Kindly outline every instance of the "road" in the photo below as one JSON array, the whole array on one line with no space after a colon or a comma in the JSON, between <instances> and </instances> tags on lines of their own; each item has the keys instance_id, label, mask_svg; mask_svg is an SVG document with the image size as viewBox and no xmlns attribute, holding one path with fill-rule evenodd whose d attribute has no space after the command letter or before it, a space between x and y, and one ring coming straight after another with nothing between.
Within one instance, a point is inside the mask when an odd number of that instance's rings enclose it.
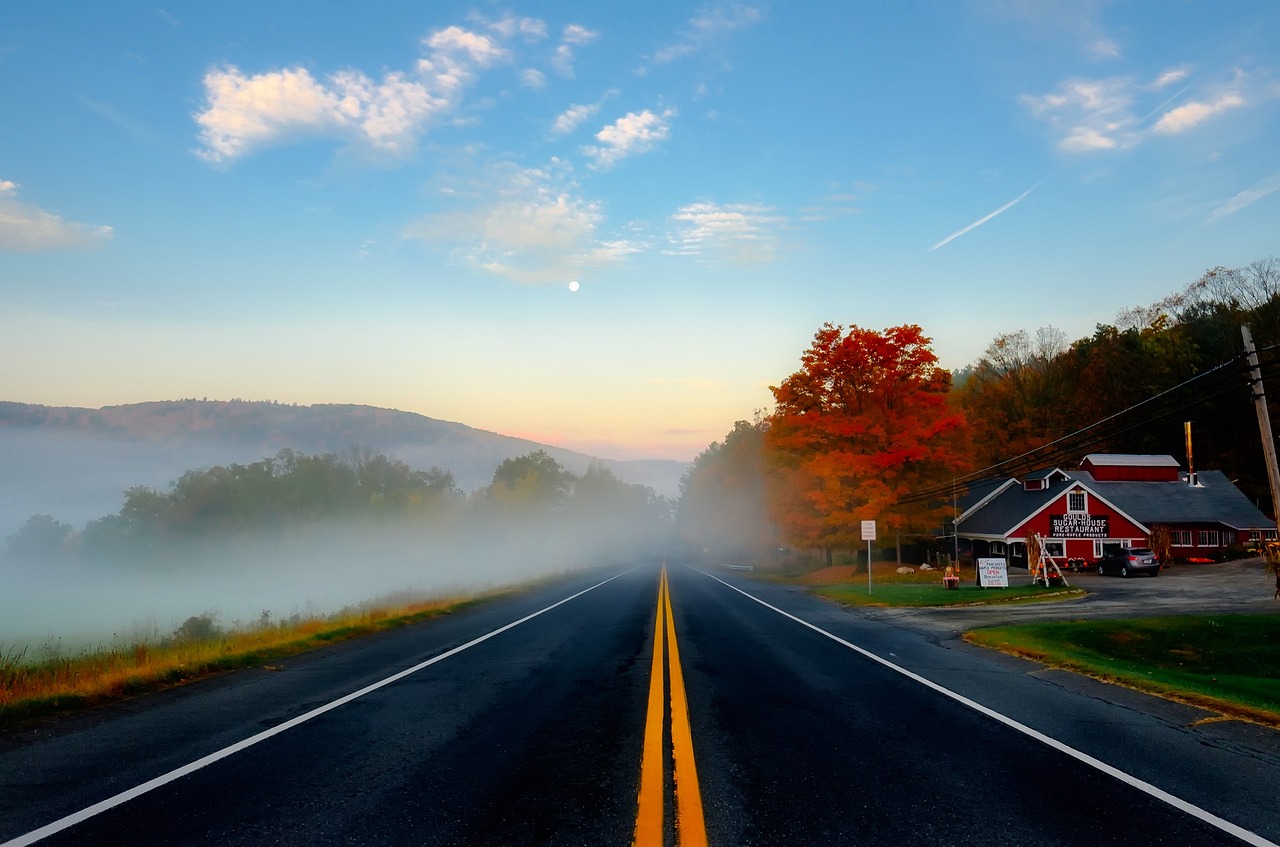
<instances>
[{"instance_id":1,"label":"road","mask_svg":"<svg viewBox=\"0 0 1280 847\"><path fill-rule=\"evenodd\" d=\"M1053 671L834 606L799 590L670 563L664 585L658 565L583 574L432 622L306 654L269 669L232 674L0 738L0 843L222 845L623 845L641 843L736 845L1261 844L1280 841L1280 733L1240 723L1198 723L1199 711ZM657 793L644 801L642 773Z\"/></svg>"}]
</instances>

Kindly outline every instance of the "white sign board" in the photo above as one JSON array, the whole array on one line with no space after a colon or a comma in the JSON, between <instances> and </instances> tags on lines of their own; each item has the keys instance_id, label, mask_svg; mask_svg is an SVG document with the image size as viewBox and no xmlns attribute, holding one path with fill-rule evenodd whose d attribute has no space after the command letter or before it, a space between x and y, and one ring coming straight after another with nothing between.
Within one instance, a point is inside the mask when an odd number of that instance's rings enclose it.
<instances>
[{"instance_id":1,"label":"white sign board","mask_svg":"<svg viewBox=\"0 0 1280 847\"><path fill-rule=\"evenodd\" d=\"M991 587L1009 587L1006 559L1002 558L978 558L977 567L980 587L984 588Z\"/></svg>"},{"instance_id":2,"label":"white sign board","mask_svg":"<svg viewBox=\"0 0 1280 847\"><path fill-rule=\"evenodd\" d=\"M876 520L863 520L861 523L861 540L866 541L876 541Z\"/></svg>"}]
</instances>

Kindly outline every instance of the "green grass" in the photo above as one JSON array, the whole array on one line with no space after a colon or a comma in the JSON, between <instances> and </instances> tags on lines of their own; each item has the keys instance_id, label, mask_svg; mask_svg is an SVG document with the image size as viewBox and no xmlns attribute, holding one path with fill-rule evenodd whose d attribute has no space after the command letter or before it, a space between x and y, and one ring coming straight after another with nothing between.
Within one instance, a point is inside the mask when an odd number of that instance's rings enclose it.
<instances>
[{"instance_id":1,"label":"green grass","mask_svg":"<svg viewBox=\"0 0 1280 847\"><path fill-rule=\"evenodd\" d=\"M970 642L1105 679L1271 725L1280 725L1280 615L1218 615L1197 617L1169 617L1123 620L1050 622L979 629L965 634Z\"/></svg>"},{"instance_id":2,"label":"green grass","mask_svg":"<svg viewBox=\"0 0 1280 847\"><path fill-rule=\"evenodd\" d=\"M1072 588L1022 586L983 589L971 584L962 584L956 589L944 589L938 576L934 575L926 582L899 582L884 584L874 584L869 596L865 582L822 586L815 588L814 593L851 605L863 605L925 607L967 605L981 605L1048 601L1070 599L1085 594L1084 589Z\"/></svg>"}]
</instances>

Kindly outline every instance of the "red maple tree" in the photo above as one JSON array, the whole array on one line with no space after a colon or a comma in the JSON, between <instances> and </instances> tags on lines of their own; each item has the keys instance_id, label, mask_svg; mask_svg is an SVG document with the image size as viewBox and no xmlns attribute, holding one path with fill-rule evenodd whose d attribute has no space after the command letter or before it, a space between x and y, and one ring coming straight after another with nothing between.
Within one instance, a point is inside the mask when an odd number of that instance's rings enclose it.
<instances>
[{"instance_id":1,"label":"red maple tree","mask_svg":"<svg viewBox=\"0 0 1280 847\"><path fill-rule=\"evenodd\" d=\"M968 427L962 414L949 404L950 372L938 366L930 341L916 324L893 327L880 331L825 323L801 358L801 368L772 390L776 403L765 438L771 469L771 503L777 523L794 545L826 548L828 560L834 548L857 549L861 520L875 519L882 533L927 532L942 524L939 510L926 503L901 503L903 496L950 478L966 463Z\"/></svg>"}]
</instances>

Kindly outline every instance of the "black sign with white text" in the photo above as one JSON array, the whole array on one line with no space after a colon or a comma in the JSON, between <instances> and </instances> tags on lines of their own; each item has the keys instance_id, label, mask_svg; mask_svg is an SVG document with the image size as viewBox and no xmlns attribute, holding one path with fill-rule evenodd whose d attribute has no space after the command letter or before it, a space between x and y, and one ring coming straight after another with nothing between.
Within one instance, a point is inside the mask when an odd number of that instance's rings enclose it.
<instances>
[{"instance_id":1,"label":"black sign with white text","mask_svg":"<svg viewBox=\"0 0 1280 847\"><path fill-rule=\"evenodd\" d=\"M1050 515L1050 537L1059 538L1073 538L1104 539L1109 537L1109 516L1094 516L1086 514L1069 514L1065 515Z\"/></svg>"}]
</instances>

